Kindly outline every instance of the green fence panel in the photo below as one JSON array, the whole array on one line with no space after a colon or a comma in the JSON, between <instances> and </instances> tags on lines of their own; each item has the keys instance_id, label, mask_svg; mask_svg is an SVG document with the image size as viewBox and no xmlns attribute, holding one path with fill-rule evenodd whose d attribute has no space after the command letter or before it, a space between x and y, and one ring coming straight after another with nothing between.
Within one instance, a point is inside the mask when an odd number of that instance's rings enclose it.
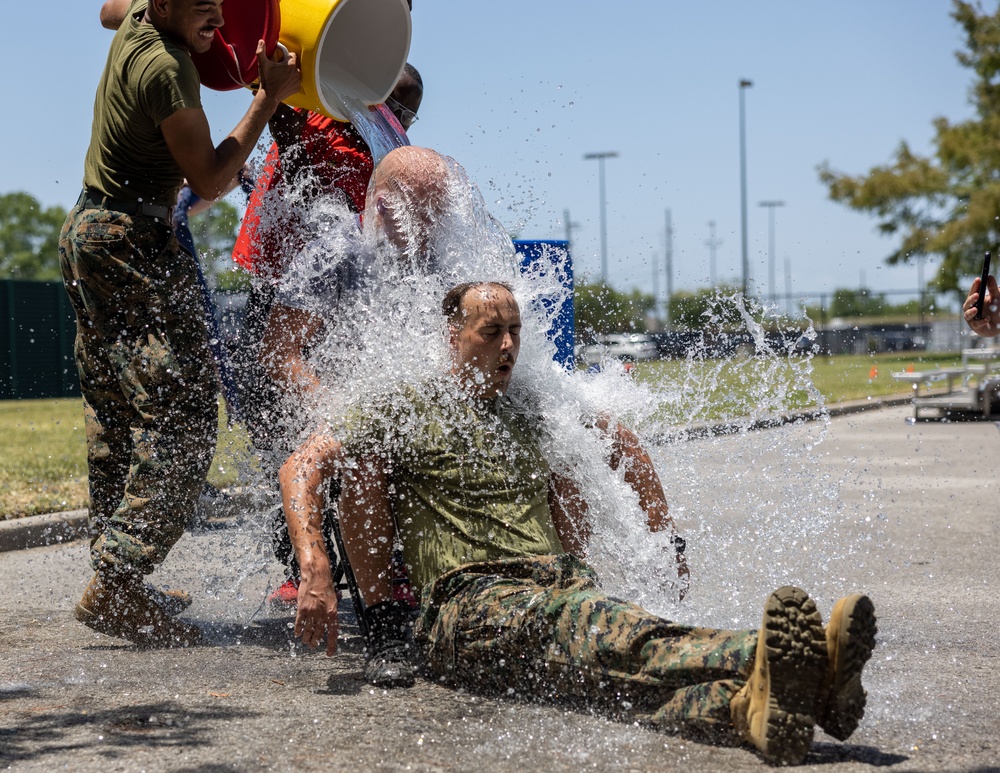
<instances>
[{"instance_id":1,"label":"green fence panel","mask_svg":"<svg viewBox=\"0 0 1000 773\"><path fill-rule=\"evenodd\" d=\"M73 356L76 322L62 283L0 279L0 399L20 399L76 396L80 394L79 383Z\"/></svg>"}]
</instances>

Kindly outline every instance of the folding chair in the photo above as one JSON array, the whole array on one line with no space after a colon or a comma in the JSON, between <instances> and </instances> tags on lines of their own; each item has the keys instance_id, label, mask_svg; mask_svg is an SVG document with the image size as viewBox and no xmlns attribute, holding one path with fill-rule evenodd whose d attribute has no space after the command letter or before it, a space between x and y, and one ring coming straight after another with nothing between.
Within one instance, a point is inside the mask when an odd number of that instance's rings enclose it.
<instances>
[{"instance_id":1,"label":"folding chair","mask_svg":"<svg viewBox=\"0 0 1000 773\"><path fill-rule=\"evenodd\" d=\"M336 560L333 570L334 587L341 590L346 589L349 593L354 607L356 620L363 638L367 641L369 637L369 631L366 617L364 613L366 608L359 589L356 578L348 560L339 522L339 511L336 503L340 492L339 480L332 480L326 508L324 512L324 519L329 526L336 548L337 557L331 556L331 560Z\"/></svg>"},{"instance_id":2,"label":"folding chair","mask_svg":"<svg viewBox=\"0 0 1000 773\"><path fill-rule=\"evenodd\" d=\"M358 625L362 635L367 642L369 634L367 619L365 615L366 606L361 595L357 580L349 563L339 521L339 510L337 503L340 493L339 480L333 479L330 484L326 507L324 511L324 524L329 527L329 532L336 548L336 556L330 556L333 569L334 587L343 590L347 590L352 600ZM397 596L396 589L410 584L407 578L395 576L393 580L394 598ZM394 556L394 561L401 560L401 556ZM416 615L415 607L413 613L414 619Z\"/></svg>"}]
</instances>

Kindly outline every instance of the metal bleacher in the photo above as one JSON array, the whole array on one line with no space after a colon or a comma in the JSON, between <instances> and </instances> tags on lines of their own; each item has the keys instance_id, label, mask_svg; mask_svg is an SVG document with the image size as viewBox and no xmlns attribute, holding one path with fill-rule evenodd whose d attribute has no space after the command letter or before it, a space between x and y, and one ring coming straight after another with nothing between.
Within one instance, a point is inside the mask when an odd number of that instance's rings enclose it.
<instances>
[{"instance_id":1,"label":"metal bleacher","mask_svg":"<svg viewBox=\"0 0 1000 773\"><path fill-rule=\"evenodd\" d=\"M914 390L912 403L915 418L928 418L924 413L929 411L939 418L958 413L977 414L987 418L1000 411L1000 348L970 348L962 351L962 362L960 366L940 368L923 371L910 371L893 373L892 378L910 383Z\"/></svg>"}]
</instances>

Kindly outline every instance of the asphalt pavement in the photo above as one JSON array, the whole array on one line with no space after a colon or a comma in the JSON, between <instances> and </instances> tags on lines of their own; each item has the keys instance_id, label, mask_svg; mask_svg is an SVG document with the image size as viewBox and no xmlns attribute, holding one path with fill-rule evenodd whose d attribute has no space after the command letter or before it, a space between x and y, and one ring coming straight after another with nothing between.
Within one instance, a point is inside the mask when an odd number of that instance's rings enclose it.
<instances>
[{"instance_id":1,"label":"asphalt pavement","mask_svg":"<svg viewBox=\"0 0 1000 773\"><path fill-rule=\"evenodd\" d=\"M766 767L750 750L703 745L565 706L534 703L529 696L484 697L422 679L411 689L382 692L364 683L358 630L345 609L340 650L333 659L300 647L290 633L291 614L272 611L262 599L282 579L266 545L264 504L257 503L238 515L186 533L154 577L157 583L190 589L196 600L184 617L206 629L207 643L184 650L144 650L93 632L73 620L72 610L90 574L82 540L0 553L0 769L102 771L503 771L758 770ZM839 743L819 732L804 768L832 773L880 768L896 771L1000 771L1000 645L997 634L1000 611L1000 509L995 495L1000 444L998 425L986 421L910 423L905 405L764 430L674 443L654 452L681 530L687 535L694 582L687 601L655 610L680 620L729 627L756 627L764 598L771 588L789 581L807 588L825 613L839 595L856 590L869 591L879 615L878 647L866 673L869 711L849 743ZM609 562L612 589L633 588L643 602L656 607L655 596L626 575L617 578Z\"/></svg>"}]
</instances>

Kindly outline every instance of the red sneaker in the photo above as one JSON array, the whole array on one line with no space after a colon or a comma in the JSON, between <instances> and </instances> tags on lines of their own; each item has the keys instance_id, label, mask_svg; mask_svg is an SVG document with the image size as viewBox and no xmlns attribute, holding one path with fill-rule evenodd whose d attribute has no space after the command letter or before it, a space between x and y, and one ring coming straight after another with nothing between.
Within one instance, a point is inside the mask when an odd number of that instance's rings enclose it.
<instances>
[{"instance_id":1,"label":"red sneaker","mask_svg":"<svg viewBox=\"0 0 1000 773\"><path fill-rule=\"evenodd\" d=\"M406 602L411 608L415 608L419 605L408 576L408 573L401 552L397 550L393 552L392 563L392 570L393 574L392 587L392 600Z\"/></svg>"},{"instance_id":2,"label":"red sneaker","mask_svg":"<svg viewBox=\"0 0 1000 773\"><path fill-rule=\"evenodd\" d=\"M287 579L284 583L269 595L267 601L274 607L285 610L296 608L300 579L292 577Z\"/></svg>"}]
</instances>

